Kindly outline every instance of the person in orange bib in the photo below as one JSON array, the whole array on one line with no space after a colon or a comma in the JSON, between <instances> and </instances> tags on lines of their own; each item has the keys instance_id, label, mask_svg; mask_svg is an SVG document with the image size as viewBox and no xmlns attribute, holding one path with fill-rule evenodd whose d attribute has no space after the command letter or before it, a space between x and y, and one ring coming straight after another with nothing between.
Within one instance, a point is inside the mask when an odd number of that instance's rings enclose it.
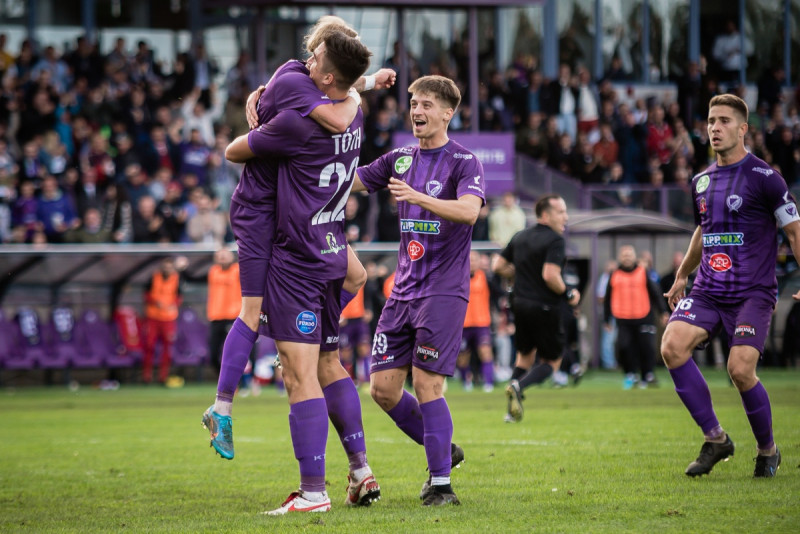
<instances>
[{"instance_id":1,"label":"person in orange bib","mask_svg":"<svg viewBox=\"0 0 800 534\"><path fill-rule=\"evenodd\" d=\"M181 292L180 275L172 257L162 259L159 270L155 272L145 288L144 294L145 306L145 343L142 370L142 380L146 383L152 382L152 371L156 342L161 340L162 348L158 381L164 384L169 376L172 348L176 338L178 313L181 300Z\"/></svg>"},{"instance_id":2,"label":"person in orange bib","mask_svg":"<svg viewBox=\"0 0 800 534\"><path fill-rule=\"evenodd\" d=\"M484 392L493 392L494 384L493 356L492 343L490 303L490 289L485 272L480 268L481 254L473 249L470 254L470 288L469 301L466 312L460 352L458 356L457 365L465 390L472 390L472 373L470 367L470 362L473 349L477 352L481 367Z\"/></svg>"},{"instance_id":3,"label":"person in orange bib","mask_svg":"<svg viewBox=\"0 0 800 534\"><path fill-rule=\"evenodd\" d=\"M647 275L645 266L637 262L636 252L633 246L625 245L618 250L619 267L610 274L604 302L604 321L606 329L610 329L611 317L616 320L618 330L616 348L618 361L625 374L623 389L630 389L638 382L641 387L655 385L654 364L655 356L656 312L665 325L668 317L666 307L659 288ZM637 373L642 377L640 383Z\"/></svg>"},{"instance_id":4,"label":"person in orange bib","mask_svg":"<svg viewBox=\"0 0 800 534\"><path fill-rule=\"evenodd\" d=\"M340 335L339 339L340 357L346 368L351 367L351 376L361 383L369 383L369 367L371 360L371 336L370 332L371 310L365 310L365 286L361 286L356 295L342 311L340 322Z\"/></svg>"}]
</instances>

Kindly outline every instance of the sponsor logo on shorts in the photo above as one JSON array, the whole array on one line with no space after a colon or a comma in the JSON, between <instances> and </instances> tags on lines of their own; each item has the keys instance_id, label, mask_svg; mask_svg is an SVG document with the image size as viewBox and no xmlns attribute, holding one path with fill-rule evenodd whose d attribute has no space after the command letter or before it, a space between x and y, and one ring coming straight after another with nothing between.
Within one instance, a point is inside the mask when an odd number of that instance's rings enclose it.
<instances>
[{"instance_id":1,"label":"sponsor logo on shorts","mask_svg":"<svg viewBox=\"0 0 800 534\"><path fill-rule=\"evenodd\" d=\"M717 233L713 234L703 234L703 247L724 246L740 246L744 244L743 239L743 233Z\"/></svg>"},{"instance_id":2,"label":"sponsor logo on shorts","mask_svg":"<svg viewBox=\"0 0 800 534\"><path fill-rule=\"evenodd\" d=\"M459 153L455 153L454 155L453 153L453 158L457 159L472 160L474 156L471 154Z\"/></svg>"},{"instance_id":3,"label":"sponsor logo on shorts","mask_svg":"<svg viewBox=\"0 0 800 534\"><path fill-rule=\"evenodd\" d=\"M698 213L703 214L707 213L707 207L706 198L702 197L698 199Z\"/></svg>"},{"instance_id":4,"label":"sponsor logo on shorts","mask_svg":"<svg viewBox=\"0 0 800 534\"><path fill-rule=\"evenodd\" d=\"M440 234L440 221L417 220L411 219L401 219L401 233Z\"/></svg>"},{"instance_id":5,"label":"sponsor logo on shorts","mask_svg":"<svg viewBox=\"0 0 800 534\"><path fill-rule=\"evenodd\" d=\"M403 174L408 171L411 165L413 160L411 156L402 156L396 160L394 165L394 169L397 174Z\"/></svg>"},{"instance_id":6,"label":"sponsor logo on shorts","mask_svg":"<svg viewBox=\"0 0 800 534\"><path fill-rule=\"evenodd\" d=\"M326 240L328 247L327 249L321 249L320 252L322 254L328 254L332 253L337 254L346 248L346 245L339 245L335 236L331 231L326 234Z\"/></svg>"},{"instance_id":7,"label":"sponsor logo on shorts","mask_svg":"<svg viewBox=\"0 0 800 534\"><path fill-rule=\"evenodd\" d=\"M751 171L760 173L766 176L771 176L774 172L772 169L759 167L752 167Z\"/></svg>"},{"instance_id":8,"label":"sponsor logo on shorts","mask_svg":"<svg viewBox=\"0 0 800 534\"><path fill-rule=\"evenodd\" d=\"M431 346L423 345L418 345L416 349L416 355L418 359L424 362L438 360L439 356L439 350Z\"/></svg>"},{"instance_id":9,"label":"sponsor logo on shorts","mask_svg":"<svg viewBox=\"0 0 800 534\"><path fill-rule=\"evenodd\" d=\"M726 202L729 212L737 212L742 205L743 201L741 196L737 195L731 195L727 197Z\"/></svg>"},{"instance_id":10,"label":"sponsor logo on shorts","mask_svg":"<svg viewBox=\"0 0 800 534\"><path fill-rule=\"evenodd\" d=\"M717 272L724 272L729 270L732 266L732 261L730 257L726 254L722 253L716 253L711 256L709 262L710 267Z\"/></svg>"},{"instance_id":11,"label":"sponsor logo on shorts","mask_svg":"<svg viewBox=\"0 0 800 534\"><path fill-rule=\"evenodd\" d=\"M691 321L695 321L696 319L696 314L694 314L688 311L682 311L676 313L676 317Z\"/></svg>"},{"instance_id":12,"label":"sponsor logo on shorts","mask_svg":"<svg viewBox=\"0 0 800 534\"><path fill-rule=\"evenodd\" d=\"M339 336L327 336L325 343L326 344L338 344L339 342Z\"/></svg>"},{"instance_id":13,"label":"sponsor logo on shorts","mask_svg":"<svg viewBox=\"0 0 800 534\"><path fill-rule=\"evenodd\" d=\"M395 356L393 355L383 355L379 356L374 356L370 367L378 367L384 365L390 364L394 362Z\"/></svg>"},{"instance_id":14,"label":"sponsor logo on shorts","mask_svg":"<svg viewBox=\"0 0 800 534\"><path fill-rule=\"evenodd\" d=\"M436 198L440 193L443 187L440 181L432 180L426 183L426 191L429 196Z\"/></svg>"},{"instance_id":15,"label":"sponsor logo on shorts","mask_svg":"<svg viewBox=\"0 0 800 534\"><path fill-rule=\"evenodd\" d=\"M756 337L756 329L754 326L747 324L741 324L736 326L734 333L734 337L742 338L749 337Z\"/></svg>"},{"instance_id":16,"label":"sponsor logo on shorts","mask_svg":"<svg viewBox=\"0 0 800 534\"><path fill-rule=\"evenodd\" d=\"M261 311L259 315L259 322L264 325L268 324L268 316L265 312Z\"/></svg>"},{"instance_id":17,"label":"sponsor logo on shorts","mask_svg":"<svg viewBox=\"0 0 800 534\"><path fill-rule=\"evenodd\" d=\"M407 251L411 261L416 261L422 258L425 253L425 249L423 245L419 241L413 240L408 243Z\"/></svg>"},{"instance_id":18,"label":"sponsor logo on shorts","mask_svg":"<svg viewBox=\"0 0 800 534\"><path fill-rule=\"evenodd\" d=\"M309 311L304 311L297 315L296 322L296 326L299 331L303 334L309 334L313 332L316 328L318 323L317 316L313 312Z\"/></svg>"},{"instance_id":19,"label":"sponsor logo on shorts","mask_svg":"<svg viewBox=\"0 0 800 534\"><path fill-rule=\"evenodd\" d=\"M701 193L705 192L708 188L710 184L710 177L707 175L703 175L698 178L696 185L696 192Z\"/></svg>"}]
</instances>

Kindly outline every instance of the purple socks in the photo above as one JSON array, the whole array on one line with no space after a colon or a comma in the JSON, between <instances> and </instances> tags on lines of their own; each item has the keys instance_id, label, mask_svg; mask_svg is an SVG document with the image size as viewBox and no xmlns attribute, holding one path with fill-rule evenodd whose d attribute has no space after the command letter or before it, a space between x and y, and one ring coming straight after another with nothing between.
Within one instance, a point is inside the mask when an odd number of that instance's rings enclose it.
<instances>
[{"instance_id":1,"label":"purple socks","mask_svg":"<svg viewBox=\"0 0 800 534\"><path fill-rule=\"evenodd\" d=\"M706 437L715 438L712 434L720 425L713 409L710 393L706 381L693 359L690 358L684 365L669 370L675 386L675 390L695 421L701 428Z\"/></svg>"},{"instance_id":2,"label":"purple socks","mask_svg":"<svg viewBox=\"0 0 800 534\"><path fill-rule=\"evenodd\" d=\"M481 362L481 368L483 379L484 385L494 385L493 363L489 361L489 362Z\"/></svg>"},{"instance_id":3,"label":"purple socks","mask_svg":"<svg viewBox=\"0 0 800 534\"><path fill-rule=\"evenodd\" d=\"M449 476L451 471L451 445L453 430L452 418L447 403L443 397L420 405L424 424L424 445L430 473L432 477Z\"/></svg>"},{"instance_id":4,"label":"purple socks","mask_svg":"<svg viewBox=\"0 0 800 534\"><path fill-rule=\"evenodd\" d=\"M325 492L325 454L328 431L328 419L325 398L315 398L296 403L290 406L289 421L290 430L295 456L299 463L300 475L300 490L310 492Z\"/></svg>"},{"instance_id":5,"label":"purple socks","mask_svg":"<svg viewBox=\"0 0 800 534\"><path fill-rule=\"evenodd\" d=\"M352 472L367 465L366 456L366 448L363 429L361 403L356 386L350 378L344 378L326 386L323 390L324 396L328 411L328 416L339 436L349 460L350 471Z\"/></svg>"},{"instance_id":6,"label":"purple socks","mask_svg":"<svg viewBox=\"0 0 800 534\"><path fill-rule=\"evenodd\" d=\"M251 331L241 319L237 318L227 336L223 348L223 352L217 391L217 398L223 401L232 402L237 386L249 359L249 355L258 336L257 332Z\"/></svg>"},{"instance_id":7,"label":"purple socks","mask_svg":"<svg viewBox=\"0 0 800 534\"><path fill-rule=\"evenodd\" d=\"M757 442L758 450L765 451L771 449L774 444L773 438L771 408L769 398L767 392L760 381L754 387L745 392L740 392L744 409Z\"/></svg>"},{"instance_id":8,"label":"purple socks","mask_svg":"<svg viewBox=\"0 0 800 534\"><path fill-rule=\"evenodd\" d=\"M401 430L417 443L423 445L424 433L423 416L416 398L407 391L403 391L403 396L396 406L387 412L387 413Z\"/></svg>"}]
</instances>

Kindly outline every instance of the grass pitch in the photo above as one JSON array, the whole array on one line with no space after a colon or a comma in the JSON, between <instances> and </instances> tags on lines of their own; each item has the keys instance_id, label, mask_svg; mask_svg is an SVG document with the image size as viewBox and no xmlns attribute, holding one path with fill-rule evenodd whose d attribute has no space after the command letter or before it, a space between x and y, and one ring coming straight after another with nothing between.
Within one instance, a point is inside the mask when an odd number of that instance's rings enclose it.
<instances>
[{"instance_id":1,"label":"grass pitch","mask_svg":"<svg viewBox=\"0 0 800 534\"><path fill-rule=\"evenodd\" d=\"M737 444L735 458L717 465L710 476L690 480L682 472L699 451L703 437L673 391L669 376L662 372L660 389L621 391L621 374L591 372L576 389L528 389L523 422L504 424L505 399L502 387L489 394L478 391L467 393L451 380L447 398L453 414L456 441L465 449L466 461L451 477L462 507L422 508L416 495L427 476L424 449L406 438L364 392L362 398L369 461L382 488L383 499L369 508L344 507L347 461L333 427L329 433L327 470L333 509L328 513L268 517L258 513L279 506L288 493L297 488L299 476L289 437L286 400L267 388L260 397L237 398L234 413L235 461L225 461L214 455L199 419L213 399L216 386L209 383L173 390L124 384L120 391L101 391L85 387L73 393L64 388L34 388L0 391L5 441L0 459L0 532L346 532L350 533L657 532L797 532L800 516L800 378L798 371L761 371L760 375L771 397L776 440L784 457L776 479L753 480L755 445L739 396L721 371L706 371L719 419Z\"/></svg>"}]
</instances>

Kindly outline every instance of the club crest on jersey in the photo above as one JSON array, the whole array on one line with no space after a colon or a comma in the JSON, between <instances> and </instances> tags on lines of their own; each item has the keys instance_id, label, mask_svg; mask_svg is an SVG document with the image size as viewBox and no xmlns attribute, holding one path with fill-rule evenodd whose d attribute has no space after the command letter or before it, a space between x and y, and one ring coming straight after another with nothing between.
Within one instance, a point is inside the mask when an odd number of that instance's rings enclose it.
<instances>
[{"instance_id":1,"label":"club crest on jersey","mask_svg":"<svg viewBox=\"0 0 800 534\"><path fill-rule=\"evenodd\" d=\"M428 195L437 198L443 187L440 181L434 180L430 180L426 185L426 191Z\"/></svg>"},{"instance_id":2,"label":"club crest on jersey","mask_svg":"<svg viewBox=\"0 0 800 534\"><path fill-rule=\"evenodd\" d=\"M722 253L716 253L711 256L709 261L709 265L714 271L719 272L724 272L729 270L732 266L732 261L730 257L726 254Z\"/></svg>"},{"instance_id":3,"label":"club crest on jersey","mask_svg":"<svg viewBox=\"0 0 800 534\"><path fill-rule=\"evenodd\" d=\"M296 322L296 326L299 331L303 334L310 334L316 329L318 322L316 314L310 311L304 311L297 315Z\"/></svg>"},{"instance_id":4,"label":"club crest on jersey","mask_svg":"<svg viewBox=\"0 0 800 534\"><path fill-rule=\"evenodd\" d=\"M706 214L707 212L707 206L706 199L705 197L701 197L698 201L698 212L701 214Z\"/></svg>"},{"instance_id":5,"label":"club crest on jersey","mask_svg":"<svg viewBox=\"0 0 800 534\"><path fill-rule=\"evenodd\" d=\"M408 254L411 261L417 261L423 257L425 253L425 249L423 245L419 241L413 240L408 243L407 250Z\"/></svg>"},{"instance_id":6,"label":"club crest on jersey","mask_svg":"<svg viewBox=\"0 0 800 534\"><path fill-rule=\"evenodd\" d=\"M401 219L401 233L413 233L432 234L436 235L440 233L440 221L417 220L409 219Z\"/></svg>"},{"instance_id":7,"label":"club crest on jersey","mask_svg":"<svg viewBox=\"0 0 800 534\"><path fill-rule=\"evenodd\" d=\"M741 207L743 202L742 197L734 194L727 197L726 202L728 208L730 212L738 212L739 208Z\"/></svg>"},{"instance_id":8,"label":"club crest on jersey","mask_svg":"<svg viewBox=\"0 0 800 534\"><path fill-rule=\"evenodd\" d=\"M395 161L394 168L395 172L399 174L404 174L410 168L412 161L412 156L402 156Z\"/></svg>"},{"instance_id":9,"label":"club crest on jersey","mask_svg":"<svg viewBox=\"0 0 800 534\"><path fill-rule=\"evenodd\" d=\"M320 254L328 254L332 253L337 254L342 250L346 249L346 245L339 245L335 236L332 232L328 232L326 236L326 242L329 248L320 250Z\"/></svg>"},{"instance_id":10,"label":"club crest on jersey","mask_svg":"<svg viewBox=\"0 0 800 534\"><path fill-rule=\"evenodd\" d=\"M708 175L703 175L698 178L696 185L696 192L701 193L705 192L708 188L710 183L710 179Z\"/></svg>"}]
</instances>

